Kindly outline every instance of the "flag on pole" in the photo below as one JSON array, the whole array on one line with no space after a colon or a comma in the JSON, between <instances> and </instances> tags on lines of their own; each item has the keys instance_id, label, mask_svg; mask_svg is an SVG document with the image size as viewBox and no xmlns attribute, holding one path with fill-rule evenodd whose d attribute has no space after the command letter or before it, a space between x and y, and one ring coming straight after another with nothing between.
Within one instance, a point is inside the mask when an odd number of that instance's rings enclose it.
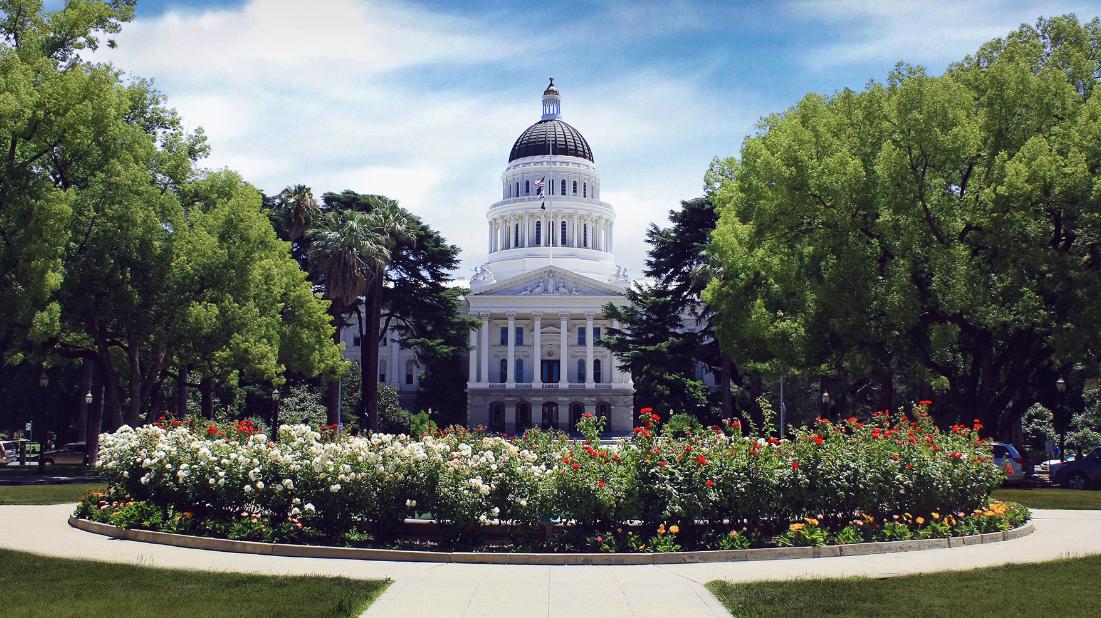
<instances>
[{"instance_id":1,"label":"flag on pole","mask_svg":"<svg viewBox=\"0 0 1101 618\"><path fill-rule=\"evenodd\" d=\"M545 176L535 181L535 186L537 190L537 196L543 196L544 184Z\"/></svg>"},{"instance_id":2,"label":"flag on pole","mask_svg":"<svg viewBox=\"0 0 1101 618\"><path fill-rule=\"evenodd\" d=\"M541 204L541 210L546 210L545 205L545 199Z\"/></svg>"}]
</instances>

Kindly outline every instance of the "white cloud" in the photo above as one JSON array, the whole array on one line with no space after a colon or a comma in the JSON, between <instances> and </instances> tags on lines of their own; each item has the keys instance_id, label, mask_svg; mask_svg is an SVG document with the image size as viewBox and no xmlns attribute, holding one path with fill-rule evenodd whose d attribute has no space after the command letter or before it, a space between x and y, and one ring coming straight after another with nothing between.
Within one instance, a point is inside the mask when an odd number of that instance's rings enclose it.
<instances>
[{"instance_id":1,"label":"white cloud","mask_svg":"<svg viewBox=\"0 0 1101 618\"><path fill-rule=\"evenodd\" d=\"M796 0L787 4L787 13L797 19L831 28L838 27L842 33L840 40L832 40L828 34L820 33L820 43L813 44L805 51L804 62L813 69L875 61L888 65L898 61L940 67L974 52L985 42L1006 35L1023 23L1033 24L1038 17L1048 17L1074 12L1087 19L1097 12L1097 5L1079 1L1024 2L1009 0L971 0L964 2L924 2L917 0Z\"/></svg>"},{"instance_id":2,"label":"white cloud","mask_svg":"<svg viewBox=\"0 0 1101 618\"><path fill-rule=\"evenodd\" d=\"M520 42L487 25L399 5L340 0L321 2L254 0L241 7L188 13L172 12L126 25L114 50L102 49L96 54L137 75L154 78L189 126L204 126L213 150L208 166L233 168L269 194L295 182L309 184L317 193L349 189L392 196L463 249L463 272L486 258L486 208L499 197L499 179L515 136L538 118L542 83L526 67L539 63ZM644 256L643 232L650 220L662 221L679 200L699 195L706 164L713 155L734 153L755 119L740 106L731 107L715 99L706 68L695 74L655 67L593 84L562 78L564 117L587 136L603 174L604 198L617 208L617 258L638 273ZM499 77L499 86L466 87L464 75L484 85L486 73ZM510 84L531 79L531 91L518 100Z\"/></svg>"}]
</instances>

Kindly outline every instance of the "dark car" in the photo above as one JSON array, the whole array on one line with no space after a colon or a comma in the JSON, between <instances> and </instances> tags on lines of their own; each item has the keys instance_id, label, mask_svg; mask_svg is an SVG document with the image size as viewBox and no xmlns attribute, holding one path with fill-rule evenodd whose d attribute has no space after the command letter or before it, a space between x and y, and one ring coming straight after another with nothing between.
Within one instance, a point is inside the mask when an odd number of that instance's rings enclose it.
<instances>
[{"instance_id":1,"label":"dark car","mask_svg":"<svg viewBox=\"0 0 1101 618\"><path fill-rule=\"evenodd\" d=\"M1101 448L1095 448L1080 459L1066 463L1059 468L1055 476L1055 482L1061 486L1076 489L1085 489L1091 487L1101 486Z\"/></svg>"}]
</instances>

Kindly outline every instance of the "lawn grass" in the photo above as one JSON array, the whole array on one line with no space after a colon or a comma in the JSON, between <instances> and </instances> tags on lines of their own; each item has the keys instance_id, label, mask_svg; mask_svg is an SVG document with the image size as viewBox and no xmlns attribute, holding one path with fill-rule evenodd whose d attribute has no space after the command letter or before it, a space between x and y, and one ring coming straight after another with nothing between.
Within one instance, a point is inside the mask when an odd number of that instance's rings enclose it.
<instances>
[{"instance_id":1,"label":"lawn grass","mask_svg":"<svg viewBox=\"0 0 1101 618\"><path fill-rule=\"evenodd\" d=\"M387 581L323 577L268 576L149 568L129 565L62 559L0 549L0 588L3 592L2 614L25 618L44 617L116 618L120 616L134 617L217 616L249 617L358 616L388 585Z\"/></svg>"},{"instance_id":2,"label":"lawn grass","mask_svg":"<svg viewBox=\"0 0 1101 618\"><path fill-rule=\"evenodd\" d=\"M875 579L862 578L820 579L739 584L717 581L707 583L708 589L737 617L855 617L876 616L909 617L949 616L956 618L996 616L1000 618L1020 616L1096 616L1101 602L1101 590L1097 587L1101 577L1101 554L1086 557L1027 564L1009 565L971 570Z\"/></svg>"},{"instance_id":3,"label":"lawn grass","mask_svg":"<svg viewBox=\"0 0 1101 618\"><path fill-rule=\"evenodd\" d=\"M1018 502L1032 508L1055 509L1101 509L1101 490L1078 490L1054 488L1002 488L994 491L993 495L994 499Z\"/></svg>"},{"instance_id":4,"label":"lawn grass","mask_svg":"<svg viewBox=\"0 0 1101 618\"><path fill-rule=\"evenodd\" d=\"M50 476L85 476L98 474L95 469L88 466L65 464L44 465L45 475ZM14 464L0 466L0 478L16 478L32 476L38 476L39 473L35 458L28 458L29 465L22 466Z\"/></svg>"},{"instance_id":5,"label":"lawn grass","mask_svg":"<svg viewBox=\"0 0 1101 618\"><path fill-rule=\"evenodd\" d=\"M0 505L27 504L34 504L39 505L48 504L75 503L88 492L102 490L107 486L103 483L72 483L70 484L36 485L0 485Z\"/></svg>"}]
</instances>

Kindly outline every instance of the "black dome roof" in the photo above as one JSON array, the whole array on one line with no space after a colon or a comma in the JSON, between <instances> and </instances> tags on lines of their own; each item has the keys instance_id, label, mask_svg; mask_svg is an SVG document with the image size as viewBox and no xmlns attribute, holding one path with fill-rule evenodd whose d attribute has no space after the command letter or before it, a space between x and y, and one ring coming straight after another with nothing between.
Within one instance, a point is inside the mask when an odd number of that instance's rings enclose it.
<instances>
[{"instance_id":1,"label":"black dome roof","mask_svg":"<svg viewBox=\"0 0 1101 618\"><path fill-rule=\"evenodd\" d=\"M594 161L592 152L586 140L574 127L559 119L542 120L528 127L518 138L514 144L510 153L509 162L524 157L546 155L572 156Z\"/></svg>"}]
</instances>

